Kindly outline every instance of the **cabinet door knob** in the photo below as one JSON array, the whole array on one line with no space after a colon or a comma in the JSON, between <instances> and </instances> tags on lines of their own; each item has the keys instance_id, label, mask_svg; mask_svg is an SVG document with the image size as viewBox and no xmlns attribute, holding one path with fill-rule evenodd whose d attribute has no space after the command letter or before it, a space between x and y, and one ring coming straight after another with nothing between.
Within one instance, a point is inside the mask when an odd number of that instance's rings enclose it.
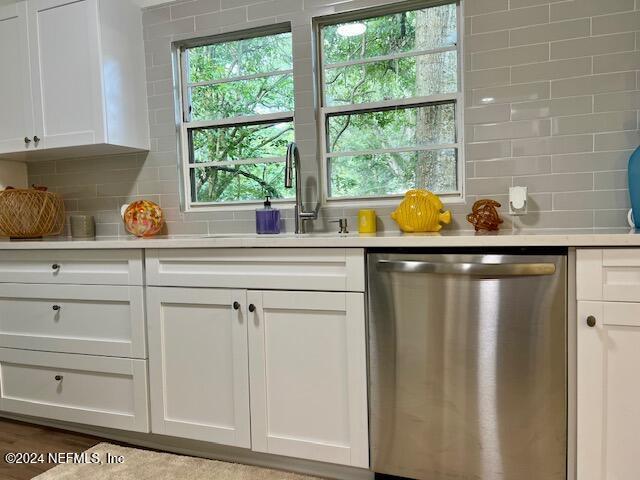
<instances>
[{"instance_id":1,"label":"cabinet door knob","mask_svg":"<svg viewBox=\"0 0 640 480\"><path fill-rule=\"evenodd\" d=\"M590 315L589 317L588 315L586 322L589 327L595 327L596 323L596 319L594 316Z\"/></svg>"},{"instance_id":2,"label":"cabinet door knob","mask_svg":"<svg viewBox=\"0 0 640 480\"><path fill-rule=\"evenodd\" d=\"M58 311L62 308L58 305L53 305L52 308L54 311Z\"/></svg>"},{"instance_id":3,"label":"cabinet door knob","mask_svg":"<svg viewBox=\"0 0 640 480\"><path fill-rule=\"evenodd\" d=\"M254 304L250 304L248 308L249 312L253 312L252 313L256 310L256 308Z\"/></svg>"},{"instance_id":4,"label":"cabinet door knob","mask_svg":"<svg viewBox=\"0 0 640 480\"><path fill-rule=\"evenodd\" d=\"M233 308L234 310L238 310L240 309L240 305L239 302L235 301L233 304Z\"/></svg>"},{"instance_id":5,"label":"cabinet door knob","mask_svg":"<svg viewBox=\"0 0 640 480\"><path fill-rule=\"evenodd\" d=\"M61 375L57 375L54 377L56 381L61 381L63 380L63 376Z\"/></svg>"},{"instance_id":6,"label":"cabinet door knob","mask_svg":"<svg viewBox=\"0 0 640 480\"><path fill-rule=\"evenodd\" d=\"M60 269L60 265L58 264L53 264L52 267L53 270L58 270Z\"/></svg>"},{"instance_id":7,"label":"cabinet door knob","mask_svg":"<svg viewBox=\"0 0 640 480\"><path fill-rule=\"evenodd\" d=\"M37 135L35 136L34 137L34 142L36 142L36 143L40 141L41 140Z\"/></svg>"},{"instance_id":8,"label":"cabinet door knob","mask_svg":"<svg viewBox=\"0 0 640 480\"><path fill-rule=\"evenodd\" d=\"M27 144L31 143L31 139L27 137L24 138L24 143Z\"/></svg>"}]
</instances>

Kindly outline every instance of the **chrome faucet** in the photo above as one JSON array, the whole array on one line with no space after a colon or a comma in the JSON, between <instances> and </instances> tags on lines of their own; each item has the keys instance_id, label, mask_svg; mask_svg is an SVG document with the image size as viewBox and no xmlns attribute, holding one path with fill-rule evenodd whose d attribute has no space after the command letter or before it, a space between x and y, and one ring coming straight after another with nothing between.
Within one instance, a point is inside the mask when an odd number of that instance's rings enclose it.
<instances>
[{"instance_id":1,"label":"chrome faucet","mask_svg":"<svg viewBox=\"0 0 640 480\"><path fill-rule=\"evenodd\" d=\"M305 212L302 202L302 187L300 163L300 156L298 146L293 142L288 145L287 149L285 167L285 180L284 184L285 188L292 188L293 184L293 171L295 167L295 190L296 190L294 215L295 219L295 233L305 233L305 220L314 220L318 218L318 212L317 208L312 212Z\"/></svg>"}]
</instances>

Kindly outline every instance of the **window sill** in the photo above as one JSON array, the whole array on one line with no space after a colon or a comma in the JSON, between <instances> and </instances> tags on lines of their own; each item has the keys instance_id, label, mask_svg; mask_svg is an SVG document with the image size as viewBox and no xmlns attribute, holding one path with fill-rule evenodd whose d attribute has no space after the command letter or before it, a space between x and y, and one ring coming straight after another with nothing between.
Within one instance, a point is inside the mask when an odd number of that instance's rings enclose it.
<instances>
[{"instance_id":1,"label":"window sill","mask_svg":"<svg viewBox=\"0 0 640 480\"><path fill-rule=\"evenodd\" d=\"M324 202L323 206L331 208L331 207L354 208L365 209L370 208L384 208L397 207L398 203L402 201L404 197L403 195L396 196L398 197L363 199L328 199ZM466 202L463 194L440 195L441 202L446 205L464 204Z\"/></svg>"},{"instance_id":2,"label":"window sill","mask_svg":"<svg viewBox=\"0 0 640 480\"><path fill-rule=\"evenodd\" d=\"M232 211L248 211L257 209L263 207L264 200L253 202L234 203L210 205L189 205L184 211L184 213L209 212ZM292 200L271 200L272 207L280 209L294 208L296 203Z\"/></svg>"},{"instance_id":3,"label":"window sill","mask_svg":"<svg viewBox=\"0 0 640 480\"><path fill-rule=\"evenodd\" d=\"M403 194L395 197L364 199L366 198L354 199L327 199L322 203L321 208L356 208L361 209L388 208L397 207L398 203L402 201L404 197ZM263 201L255 201L257 202L234 203L212 205L190 206L183 213L212 212L218 212L249 211L258 209L263 206ZM463 194L447 194L440 196L443 204L448 205L465 204L465 199ZM273 208L282 209L291 209L295 208L295 202L292 200L272 200L272 204Z\"/></svg>"}]
</instances>

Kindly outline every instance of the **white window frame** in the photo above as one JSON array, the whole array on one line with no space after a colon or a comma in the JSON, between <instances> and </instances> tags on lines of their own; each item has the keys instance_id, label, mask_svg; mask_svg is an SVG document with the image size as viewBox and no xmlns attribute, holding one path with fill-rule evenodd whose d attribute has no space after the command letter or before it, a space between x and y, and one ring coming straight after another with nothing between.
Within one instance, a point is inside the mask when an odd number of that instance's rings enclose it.
<instances>
[{"instance_id":1,"label":"white window frame","mask_svg":"<svg viewBox=\"0 0 640 480\"><path fill-rule=\"evenodd\" d=\"M435 105L446 102L453 102L455 106L456 143L446 144L358 151L358 153L385 153L425 151L456 148L457 154L457 191L443 192L437 194L446 203L463 203L465 196L464 128L463 41L464 36L462 2L458 0L432 2L405 2L392 8L370 9L331 16L316 20L317 60L318 69L317 82L318 100L320 107L318 118L320 158L321 162L322 204L327 205L358 206L366 205L371 206L382 206L395 205L402 194L379 196L330 197L329 159L333 157L343 157L355 152L327 152L328 120L331 114L350 114L365 111L378 111L385 108L402 107L417 107ZM324 44L323 27L346 22L360 20L454 3L456 4L457 37L456 45L427 50L404 52L332 64L331 68L389 60L450 51L457 51L457 75L458 87L457 92L377 102L334 106L325 106L325 69L322 49Z\"/></svg>"},{"instance_id":2,"label":"white window frame","mask_svg":"<svg viewBox=\"0 0 640 480\"><path fill-rule=\"evenodd\" d=\"M182 210L186 212L224 210L233 209L237 210L252 209L264 200L256 200L217 202L194 202L192 196L191 171L203 167L216 166L220 167L247 164L284 163L285 157L271 157L200 163L189 163L193 153L189 135L190 130L205 128L221 128L260 123L268 123L291 122L294 126L294 136L295 130L294 111L241 116L212 120L191 121L190 102L190 87L220 84L279 75L293 74L293 68L256 74L231 77L219 80L193 83L188 83L188 74L189 70L187 49L201 46L285 33L291 33L291 25L287 23L256 29L247 29L241 31L184 41L174 45L174 53L178 67L175 75L177 84L176 99L179 106L179 137ZM272 203L291 205L296 201L292 198L272 199Z\"/></svg>"}]
</instances>

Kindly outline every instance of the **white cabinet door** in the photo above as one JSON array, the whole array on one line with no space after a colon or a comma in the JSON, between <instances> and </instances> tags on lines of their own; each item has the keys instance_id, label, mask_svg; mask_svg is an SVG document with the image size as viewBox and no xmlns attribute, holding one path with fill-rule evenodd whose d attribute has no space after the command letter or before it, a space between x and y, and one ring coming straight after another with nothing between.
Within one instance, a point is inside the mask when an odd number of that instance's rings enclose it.
<instances>
[{"instance_id":1,"label":"white cabinet door","mask_svg":"<svg viewBox=\"0 0 640 480\"><path fill-rule=\"evenodd\" d=\"M617 302L597 302L579 301L578 306L578 373L577 421L578 425L577 440L577 479L582 480L629 480L638 478L640 470L640 448L637 437L640 430L640 377L639 373L640 359L640 304ZM594 316L595 325L591 327L586 323L589 316Z\"/></svg>"},{"instance_id":2,"label":"white cabinet door","mask_svg":"<svg viewBox=\"0 0 640 480\"><path fill-rule=\"evenodd\" d=\"M31 74L34 85L33 92L36 133L41 140L35 144L35 148L52 148L102 143L105 139L102 99L101 57L99 43L98 9L97 0L29 0L29 42L31 53Z\"/></svg>"},{"instance_id":3,"label":"white cabinet door","mask_svg":"<svg viewBox=\"0 0 640 480\"><path fill-rule=\"evenodd\" d=\"M368 454L364 296L360 293L251 291L246 295L249 306L249 326L252 433L252 447L255 451L368 468Z\"/></svg>"},{"instance_id":4,"label":"white cabinet door","mask_svg":"<svg viewBox=\"0 0 640 480\"><path fill-rule=\"evenodd\" d=\"M146 360L45 352L0 347L0 411L90 425L149 433L147 373Z\"/></svg>"},{"instance_id":5,"label":"white cabinet door","mask_svg":"<svg viewBox=\"0 0 640 480\"><path fill-rule=\"evenodd\" d=\"M146 341L144 315L144 296L143 287L95 285L15 284L0 283L0 347L69 353L146 359Z\"/></svg>"},{"instance_id":6,"label":"white cabinet door","mask_svg":"<svg viewBox=\"0 0 640 480\"><path fill-rule=\"evenodd\" d=\"M245 291L148 287L148 330L152 423L152 432L162 434L248 448L250 447L250 428L248 376L247 327L245 300Z\"/></svg>"},{"instance_id":7,"label":"white cabinet door","mask_svg":"<svg viewBox=\"0 0 640 480\"><path fill-rule=\"evenodd\" d=\"M33 113L31 86L29 67L29 56L27 36L27 11L25 1L0 6L0 75L0 153L26 151L33 147L33 142L25 142L25 137L32 139L34 134Z\"/></svg>"}]
</instances>

